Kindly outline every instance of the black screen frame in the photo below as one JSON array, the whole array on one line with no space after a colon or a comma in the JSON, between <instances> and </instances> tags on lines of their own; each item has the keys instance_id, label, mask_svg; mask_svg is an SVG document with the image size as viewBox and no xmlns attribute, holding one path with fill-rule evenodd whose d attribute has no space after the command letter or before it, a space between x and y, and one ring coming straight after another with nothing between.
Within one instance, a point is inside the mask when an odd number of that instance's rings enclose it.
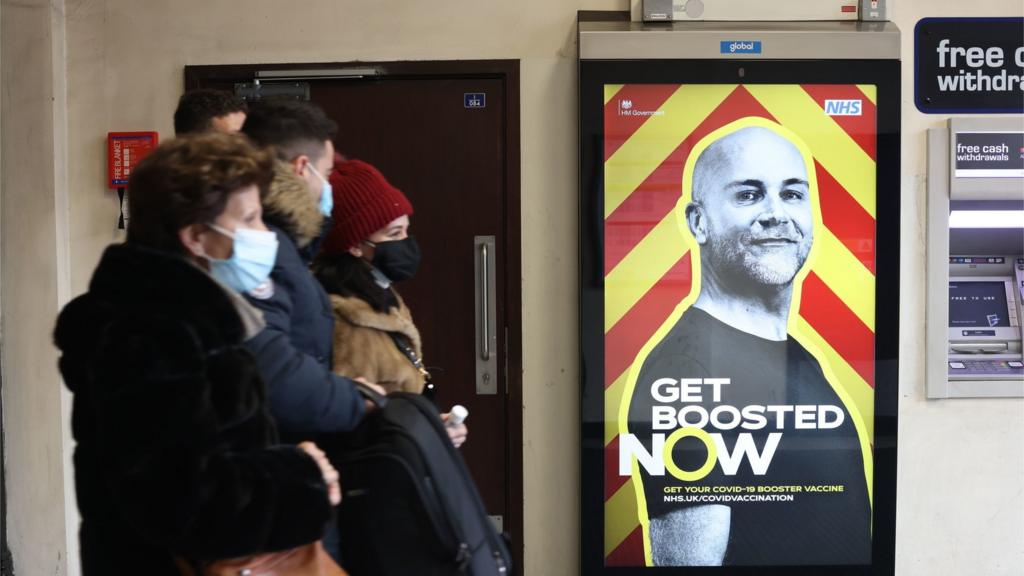
<instances>
[{"instance_id":1,"label":"black screen frame","mask_svg":"<svg viewBox=\"0 0 1024 576\"><path fill-rule=\"evenodd\" d=\"M582 575L612 574L619 576L658 574L736 576L754 575L821 576L886 576L895 574L897 438L898 416L900 196L900 60L724 60L580 60L579 65L579 316L581 400L580 561ZM871 565L842 566L604 567L604 397L603 180L604 84L873 84L877 86L876 225L875 396L873 547Z\"/></svg>"}]
</instances>

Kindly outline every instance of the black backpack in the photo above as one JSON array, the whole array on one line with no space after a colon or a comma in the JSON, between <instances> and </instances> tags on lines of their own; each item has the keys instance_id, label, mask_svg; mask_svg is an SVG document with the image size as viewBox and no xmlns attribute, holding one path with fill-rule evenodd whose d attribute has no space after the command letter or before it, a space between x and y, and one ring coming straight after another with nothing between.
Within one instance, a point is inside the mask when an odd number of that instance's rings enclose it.
<instances>
[{"instance_id":1,"label":"black backpack","mask_svg":"<svg viewBox=\"0 0 1024 576\"><path fill-rule=\"evenodd\" d=\"M352 576L432 576L437 575L512 576L511 556L505 543L492 524L461 456L450 440L434 405L421 395L395 392L386 398L373 394L366 394L380 406L368 415L356 430L346 436L341 459L337 464L344 497L338 511L342 563Z\"/></svg>"}]
</instances>

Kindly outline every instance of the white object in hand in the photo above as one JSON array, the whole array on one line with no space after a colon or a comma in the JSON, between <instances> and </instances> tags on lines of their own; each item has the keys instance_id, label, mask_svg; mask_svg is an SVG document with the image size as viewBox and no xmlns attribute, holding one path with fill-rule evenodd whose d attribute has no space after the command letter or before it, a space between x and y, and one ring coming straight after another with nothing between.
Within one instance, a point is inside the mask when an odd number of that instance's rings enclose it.
<instances>
[{"instance_id":1,"label":"white object in hand","mask_svg":"<svg viewBox=\"0 0 1024 576\"><path fill-rule=\"evenodd\" d=\"M447 426L457 426L463 423L463 422L468 416L468 411L463 405L454 405L451 409L446 425Z\"/></svg>"}]
</instances>

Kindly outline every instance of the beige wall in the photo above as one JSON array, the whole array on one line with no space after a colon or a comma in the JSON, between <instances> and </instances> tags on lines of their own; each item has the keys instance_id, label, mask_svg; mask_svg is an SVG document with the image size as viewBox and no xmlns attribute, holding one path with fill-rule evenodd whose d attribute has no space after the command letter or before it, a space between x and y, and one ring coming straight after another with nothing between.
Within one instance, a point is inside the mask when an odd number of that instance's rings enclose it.
<instances>
[{"instance_id":1,"label":"beige wall","mask_svg":"<svg viewBox=\"0 0 1024 576\"><path fill-rule=\"evenodd\" d=\"M70 396L61 387L50 337L57 311L70 292L67 247L68 218L65 167L66 122L63 0L4 0L0 8L2 47L2 199L2 251L3 399L6 461L8 537L18 574L64 574L69 554L77 555L77 516L71 488L70 441L66 426Z\"/></svg>"},{"instance_id":2,"label":"beige wall","mask_svg":"<svg viewBox=\"0 0 1024 576\"><path fill-rule=\"evenodd\" d=\"M1024 5L1018 0L974 0L968 9L958 0L896 1L889 17L903 30L904 70L902 88L903 101L901 291L901 366L897 530L897 573L905 575L929 574L954 575L966 574L1003 575L1019 574L1024 562L1024 401L1019 399L930 401L925 399L925 331L926 129L945 126L946 116L923 115L913 105L913 27L920 18L942 16L1024 16Z\"/></svg>"},{"instance_id":3,"label":"beige wall","mask_svg":"<svg viewBox=\"0 0 1024 576\"><path fill-rule=\"evenodd\" d=\"M53 223L59 211L60 177L40 194L40 181L27 172L36 150L61 162L48 124L11 119L4 90L3 254L4 384L11 528L19 574L63 574L53 550L64 551L60 407L46 335L58 300L59 268L46 263L59 258L57 233L70 230L70 288L75 295L83 290L104 245L116 239L117 198L104 187L104 137L107 131L155 129L167 138L185 64L426 59L521 58L524 366L525 406L526 574L562 576L577 573L578 387L576 324L576 103L574 23L576 9L627 9L628 0L562 0L417 2L382 0L367 2L252 0L245 2L210 1L66 0L68 161L71 227ZM924 221L925 129L941 125L944 118L919 114L912 105L912 27L920 17L965 14L960 1L896 1L890 15L904 32L901 346L901 424L897 562L899 574L1013 574L1024 562L1024 402L1019 400L929 401L924 400ZM22 44L49 48L52 41L13 24L6 0L3 5L3 87L16 77L26 97L19 107L44 120L53 116L44 99L53 85L38 77L52 51L23 50L11 55ZM974 0L970 15L1020 15L1023 10L1018 0ZM48 2L17 2L19 12Z\"/></svg>"}]
</instances>

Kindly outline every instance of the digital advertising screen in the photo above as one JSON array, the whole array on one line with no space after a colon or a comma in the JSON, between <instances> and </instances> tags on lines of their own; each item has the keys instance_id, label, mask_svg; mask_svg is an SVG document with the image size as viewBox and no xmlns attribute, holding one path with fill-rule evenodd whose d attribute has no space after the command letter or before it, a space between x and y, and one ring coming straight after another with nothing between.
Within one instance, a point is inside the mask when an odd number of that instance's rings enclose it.
<instances>
[{"instance_id":1,"label":"digital advertising screen","mask_svg":"<svg viewBox=\"0 0 1024 576\"><path fill-rule=\"evenodd\" d=\"M878 85L871 83L602 82L599 195L600 278L601 332L601 463L602 569L623 569L731 570L755 567L812 574L819 567L844 567L867 574L878 559L875 542L876 434L876 341L879 173Z\"/></svg>"}]
</instances>

